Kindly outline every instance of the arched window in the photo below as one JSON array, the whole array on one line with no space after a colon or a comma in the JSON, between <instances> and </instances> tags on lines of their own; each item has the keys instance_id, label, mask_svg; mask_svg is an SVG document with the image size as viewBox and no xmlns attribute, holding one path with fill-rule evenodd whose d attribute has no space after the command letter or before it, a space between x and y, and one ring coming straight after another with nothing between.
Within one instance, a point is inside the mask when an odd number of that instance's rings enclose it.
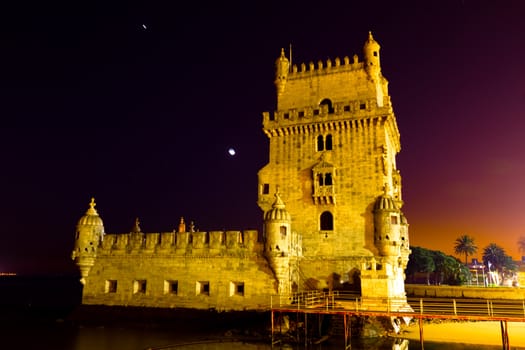
<instances>
[{"instance_id":1,"label":"arched window","mask_svg":"<svg viewBox=\"0 0 525 350\"><path fill-rule=\"evenodd\" d=\"M332 150L332 134L331 136L330 134L326 136L325 141L325 149L328 150Z\"/></svg>"},{"instance_id":2,"label":"arched window","mask_svg":"<svg viewBox=\"0 0 525 350\"><path fill-rule=\"evenodd\" d=\"M324 184L327 186L332 186L333 182L332 184L332 174L330 173L326 173L325 175Z\"/></svg>"},{"instance_id":3,"label":"arched window","mask_svg":"<svg viewBox=\"0 0 525 350\"><path fill-rule=\"evenodd\" d=\"M324 142L323 135L319 135L317 138L317 150L319 151L323 151L324 149Z\"/></svg>"},{"instance_id":4,"label":"arched window","mask_svg":"<svg viewBox=\"0 0 525 350\"><path fill-rule=\"evenodd\" d=\"M329 99L323 99L320 103L319 105L322 106L327 106L328 112L330 114L334 113L333 104L332 106L332 101Z\"/></svg>"},{"instance_id":5,"label":"arched window","mask_svg":"<svg viewBox=\"0 0 525 350\"><path fill-rule=\"evenodd\" d=\"M318 174L317 177L317 179L319 186L323 186L324 185L323 176L322 174Z\"/></svg>"},{"instance_id":6,"label":"arched window","mask_svg":"<svg viewBox=\"0 0 525 350\"><path fill-rule=\"evenodd\" d=\"M332 231L333 229L333 218L332 214L328 211L326 211L322 213L320 217L320 229L323 231Z\"/></svg>"},{"instance_id":7,"label":"arched window","mask_svg":"<svg viewBox=\"0 0 525 350\"><path fill-rule=\"evenodd\" d=\"M317 136L317 151L332 150L333 148L333 139L331 134L325 135L327 136L321 135Z\"/></svg>"}]
</instances>

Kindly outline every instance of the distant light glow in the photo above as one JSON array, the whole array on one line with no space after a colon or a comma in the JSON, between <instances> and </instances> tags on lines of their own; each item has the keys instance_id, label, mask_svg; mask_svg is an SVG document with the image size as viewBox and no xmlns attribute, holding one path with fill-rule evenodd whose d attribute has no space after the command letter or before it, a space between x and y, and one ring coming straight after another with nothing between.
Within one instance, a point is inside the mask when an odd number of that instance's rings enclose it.
<instances>
[{"instance_id":1,"label":"distant light glow","mask_svg":"<svg viewBox=\"0 0 525 350\"><path fill-rule=\"evenodd\" d=\"M147 29L147 26L144 24L142 24L143 29Z\"/></svg>"},{"instance_id":2,"label":"distant light glow","mask_svg":"<svg viewBox=\"0 0 525 350\"><path fill-rule=\"evenodd\" d=\"M228 152L230 156L235 156L236 152L235 149L231 148L230 149L229 147Z\"/></svg>"}]
</instances>

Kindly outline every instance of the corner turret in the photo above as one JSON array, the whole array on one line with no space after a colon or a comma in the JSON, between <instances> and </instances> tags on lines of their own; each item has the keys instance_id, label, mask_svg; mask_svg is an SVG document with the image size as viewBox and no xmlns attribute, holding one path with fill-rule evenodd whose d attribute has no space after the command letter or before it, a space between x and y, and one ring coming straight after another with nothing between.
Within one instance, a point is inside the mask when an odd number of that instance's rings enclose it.
<instances>
[{"instance_id":1,"label":"corner turret","mask_svg":"<svg viewBox=\"0 0 525 350\"><path fill-rule=\"evenodd\" d=\"M265 234L265 254L268 256L287 256L290 251L290 228L291 216L285 208L285 205L277 191L275 194L276 199L271 209L266 213L264 218Z\"/></svg>"},{"instance_id":2,"label":"corner turret","mask_svg":"<svg viewBox=\"0 0 525 350\"><path fill-rule=\"evenodd\" d=\"M380 58L379 52L380 46L374 39L371 32L369 32L368 38L364 45L363 52L364 50L365 69L371 79L376 82L378 80L381 73Z\"/></svg>"},{"instance_id":3,"label":"corner turret","mask_svg":"<svg viewBox=\"0 0 525 350\"><path fill-rule=\"evenodd\" d=\"M289 69L290 64L288 59L286 58L284 48L282 48L280 57L276 61L276 73L275 84L277 91L277 95L280 96L284 91L286 85Z\"/></svg>"},{"instance_id":4,"label":"corner turret","mask_svg":"<svg viewBox=\"0 0 525 350\"><path fill-rule=\"evenodd\" d=\"M381 256L393 256L395 257L403 255L404 251L409 249L408 234L408 225L404 216L391 196L385 193L384 195L380 196L376 202L374 209L374 218L375 228L374 243Z\"/></svg>"},{"instance_id":5,"label":"corner turret","mask_svg":"<svg viewBox=\"0 0 525 350\"><path fill-rule=\"evenodd\" d=\"M287 211L278 191L275 194L276 199L271 209L264 215L264 236L265 234L264 251L266 256L278 282L278 294L287 294L291 292L290 264L291 238L291 216Z\"/></svg>"},{"instance_id":6,"label":"corner turret","mask_svg":"<svg viewBox=\"0 0 525 350\"><path fill-rule=\"evenodd\" d=\"M77 224L76 235L74 247L72 254L72 259L79 268L81 275L81 282L84 284L89 272L94 264L97 253L98 244L102 241L104 234L104 229L103 222L95 208L96 204L94 198L92 198L87 211L85 215L81 217Z\"/></svg>"}]
</instances>

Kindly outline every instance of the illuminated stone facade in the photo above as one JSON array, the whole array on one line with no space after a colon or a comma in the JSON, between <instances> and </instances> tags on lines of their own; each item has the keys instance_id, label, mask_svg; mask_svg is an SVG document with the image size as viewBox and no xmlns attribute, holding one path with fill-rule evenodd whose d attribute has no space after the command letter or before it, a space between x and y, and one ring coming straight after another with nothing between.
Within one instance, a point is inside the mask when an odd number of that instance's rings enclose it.
<instances>
[{"instance_id":1,"label":"illuminated stone facade","mask_svg":"<svg viewBox=\"0 0 525 350\"><path fill-rule=\"evenodd\" d=\"M402 213L401 180L395 158L400 149L399 133L388 92L388 84L381 72L378 44L370 34L364 46L364 61L356 57L292 67L283 50L276 63L277 111L263 113L263 129L269 140L269 162L259 173L258 203L264 213L263 231L193 232L182 222L177 232L142 233L138 224L130 233L106 235L93 203L79 222L73 258L81 270L84 285L83 302L87 304L128 305L164 307L216 308L221 310L268 309L271 294L320 289L354 290L361 293L365 307L405 307L404 271L409 255L408 225Z\"/></svg>"}]
</instances>

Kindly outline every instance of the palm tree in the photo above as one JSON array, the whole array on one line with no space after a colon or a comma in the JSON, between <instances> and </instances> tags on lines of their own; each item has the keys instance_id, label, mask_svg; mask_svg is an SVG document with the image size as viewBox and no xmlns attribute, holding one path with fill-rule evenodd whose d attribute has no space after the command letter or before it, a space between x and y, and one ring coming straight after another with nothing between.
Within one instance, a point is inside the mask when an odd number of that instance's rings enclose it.
<instances>
[{"instance_id":1,"label":"palm tree","mask_svg":"<svg viewBox=\"0 0 525 350\"><path fill-rule=\"evenodd\" d=\"M494 243L490 243L489 245L484 248L483 259L485 265L489 267L489 272L496 272L500 277L504 279L515 273L517 266L512 259L512 257L506 254L505 250L501 247Z\"/></svg>"},{"instance_id":2,"label":"palm tree","mask_svg":"<svg viewBox=\"0 0 525 350\"><path fill-rule=\"evenodd\" d=\"M462 235L456 239L454 248L456 254L464 254L465 256L465 265L469 264L468 263L468 256L473 254L477 252L477 247L474 243L474 239L470 236L466 235Z\"/></svg>"},{"instance_id":3,"label":"palm tree","mask_svg":"<svg viewBox=\"0 0 525 350\"><path fill-rule=\"evenodd\" d=\"M506 259L506 255L505 250L501 247L494 243L490 243L489 245L484 248L483 261L486 266L493 266L495 270L500 271L505 267Z\"/></svg>"}]
</instances>

